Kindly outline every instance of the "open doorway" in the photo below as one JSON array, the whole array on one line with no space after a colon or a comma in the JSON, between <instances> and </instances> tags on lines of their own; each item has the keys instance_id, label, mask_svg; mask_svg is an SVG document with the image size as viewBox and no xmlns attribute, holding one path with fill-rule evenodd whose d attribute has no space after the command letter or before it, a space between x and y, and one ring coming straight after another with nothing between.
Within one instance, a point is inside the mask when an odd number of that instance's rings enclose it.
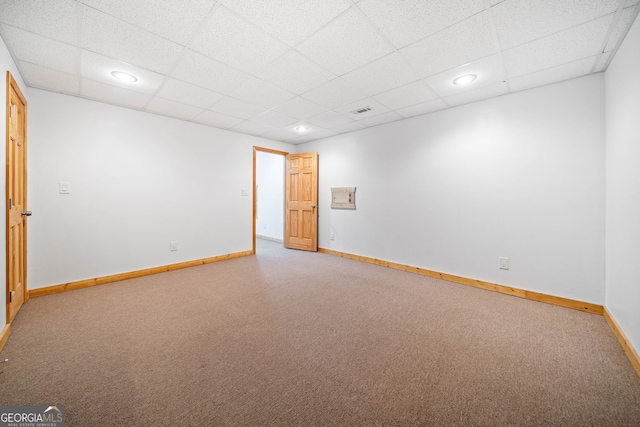
<instances>
[{"instance_id":1,"label":"open doorway","mask_svg":"<svg viewBox=\"0 0 640 427\"><path fill-rule=\"evenodd\" d=\"M285 196L285 156L289 153L254 146L254 172L253 247L254 253L266 245L273 244L283 245L284 234Z\"/></svg>"}]
</instances>

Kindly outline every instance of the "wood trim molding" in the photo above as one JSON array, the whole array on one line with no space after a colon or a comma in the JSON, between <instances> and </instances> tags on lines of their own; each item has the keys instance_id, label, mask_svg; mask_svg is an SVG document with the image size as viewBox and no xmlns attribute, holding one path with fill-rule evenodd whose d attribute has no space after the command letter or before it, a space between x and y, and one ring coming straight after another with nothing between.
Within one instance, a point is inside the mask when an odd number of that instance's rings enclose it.
<instances>
[{"instance_id":1,"label":"wood trim molding","mask_svg":"<svg viewBox=\"0 0 640 427\"><path fill-rule=\"evenodd\" d=\"M0 333L0 353L4 347L4 346L8 339L10 334L10 324L6 324Z\"/></svg>"},{"instance_id":2,"label":"wood trim molding","mask_svg":"<svg viewBox=\"0 0 640 427\"><path fill-rule=\"evenodd\" d=\"M637 373L640 377L640 356L613 317L606 308L600 305L578 301L501 285L420 268L337 251L319 247L318 252L387 267L400 270L445 280L527 299L559 306L602 315L605 319Z\"/></svg>"},{"instance_id":3,"label":"wood trim molding","mask_svg":"<svg viewBox=\"0 0 640 427\"><path fill-rule=\"evenodd\" d=\"M6 256L5 281L5 287L6 323L10 322L10 305L9 301L10 271L9 265L10 261L9 234L10 225L9 220L9 175L10 159L9 161L10 124L11 90L13 90L24 106L23 153L27 156L28 126L28 103L23 93L11 72L6 70L6 98L5 103L6 107L5 120L6 127L5 138L5 156L6 160L5 175L5 201L6 205L5 238L5 252ZM27 221L23 221L22 238L23 241L22 254L24 262L23 272L23 303L28 302L27 260ZM27 159L24 157L23 172L23 190L25 198L23 206L23 210L28 210L27 205Z\"/></svg>"},{"instance_id":4,"label":"wood trim molding","mask_svg":"<svg viewBox=\"0 0 640 427\"><path fill-rule=\"evenodd\" d=\"M64 292L71 290L84 288L99 285L165 272L201 265L232 259L247 256L254 255L252 250L222 255L201 259L151 268L96 278L78 281L30 290L29 297L36 297Z\"/></svg>"},{"instance_id":5,"label":"wood trim molding","mask_svg":"<svg viewBox=\"0 0 640 427\"><path fill-rule=\"evenodd\" d=\"M290 153L286 152L272 149L255 146L253 148L253 198L252 219L253 247L252 245L253 254L257 253L256 252L256 239L257 231L256 227L257 215L257 151L279 155L286 157Z\"/></svg>"},{"instance_id":6,"label":"wood trim molding","mask_svg":"<svg viewBox=\"0 0 640 427\"><path fill-rule=\"evenodd\" d=\"M605 307L603 311L603 316L616 337L628 358L640 377L640 356L628 339L613 316L611 314Z\"/></svg>"},{"instance_id":7,"label":"wood trim molding","mask_svg":"<svg viewBox=\"0 0 640 427\"><path fill-rule=\"evenodd\" d=\"M453 282L466 285L536 301L602 315L603 313L603 306L549 295L478 280L439 272L367 257L341 252L323 248L319 248L319 252L351 259L378 265Z\"/></svg>"},{"instance_id":8,"label":"wood trim molding","mask_svg":"<svg viewBox=\"0 0 640 427\"><path fill-rule=\"evenodd\" d=\"M276 154L284 156L291 154L287 152L266 148L255 146L254 147L254 151L260 151L268 153Z\"/></svg>"}]
</instances>

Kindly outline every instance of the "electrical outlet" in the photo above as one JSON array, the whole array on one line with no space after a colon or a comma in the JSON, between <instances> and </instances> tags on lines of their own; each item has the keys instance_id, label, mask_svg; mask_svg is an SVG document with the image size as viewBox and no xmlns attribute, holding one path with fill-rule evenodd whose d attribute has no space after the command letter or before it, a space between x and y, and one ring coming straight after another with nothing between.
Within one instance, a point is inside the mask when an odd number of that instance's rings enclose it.
<instances>
[{"instance_id":1,"label":"electrical outlet","mask_svg":"<svg viewBox=\"0 0 640 427\"><path fill-rule=\"evenodd\" d=\"M330 240L335 240L335 234L334 232L330 232Z\"/></svg>"},{"instance_id":2,"label":"electrical outlet","mask_svg":"<svg viewBox=\"0 0 640 427\"><path fill-rule=\"evenodd\" d=\"M71 191L69 182L59 182L59 194L70 194Z\"/></svg>"},{"instance_id":3,"label":"electrical outlet","mask_svg":"<svg viewBox=\"0 0 640 427\"><path fill-rule=\"evenodd\" d=\"M501 257L499 257L499 268L505 270L509 270L509 258Z\"/></svg>"},{"instance_id":4,"label":"electrical outlet","mask_svg":"<svg viewBox=\"0 0 640 427\"><path fill-rule=\"evenodd\" d=\"M178 249L178 242L176 241L171 241L170 244L170 251L177 251Z\"/></svg>"}]
</instances>

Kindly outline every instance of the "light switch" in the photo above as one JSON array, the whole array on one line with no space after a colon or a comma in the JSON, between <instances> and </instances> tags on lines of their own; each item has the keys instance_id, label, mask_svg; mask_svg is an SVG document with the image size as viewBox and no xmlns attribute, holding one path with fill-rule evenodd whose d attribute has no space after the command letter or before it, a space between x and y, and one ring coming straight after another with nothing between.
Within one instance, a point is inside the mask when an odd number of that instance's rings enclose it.
<instances>
[{"instance_id":1,"label":"light switch","mask_svg":"<svg viewBox=\"0 0 640 427\"><path fill-rule=\"evenodd\" d=\"M248 196L248 190L246 189L241 189L241 195L244 196Z\"/></svg>"},{"instance_id":2,"label":"light switch","mask_svg":"<svg viewBox=\"0 0 640 427\"><path fill-rule=\"evenodd\" d=\"M59 193L62 194L70 194L70 183L68 182L59 182Z\"/></svg>"}]
</instances>

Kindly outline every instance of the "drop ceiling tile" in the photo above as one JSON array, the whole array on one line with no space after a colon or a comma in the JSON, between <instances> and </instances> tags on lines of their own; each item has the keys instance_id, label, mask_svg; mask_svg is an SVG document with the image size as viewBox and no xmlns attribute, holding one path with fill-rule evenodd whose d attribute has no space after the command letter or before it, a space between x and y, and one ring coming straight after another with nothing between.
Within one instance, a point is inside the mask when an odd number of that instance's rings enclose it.
<instances>
[{"instance_id":1,"label":"drop ceiling tile","mask_svg":"<svg viewBox=\"0 0 640 427\"><path fill-rule=\"evenodd\" d=\"M211 17L190 44L190 48L207 56L246 72L253 74L286 52L289 48L288 46L241 19L224 7L216 7Z\"/></svg>"},{"instance_id":2,"label":"drop ceiling tile","mask_svg":"<svg viewBox=\"0 0 640 427\"><path fill-rule=\"evenodd\" d=\"M183 104L178 102L155 97L150 100L150 102L145 106L144 110L150 112L162 115L176 118L184 120L191 120L203 112L205 109Z\"/></svg>"},{"instance_id":3,"label":"drop ceiling tile","mask_svg":"<svg viewBox=\"0 0 640 427\"><path fill-rule=\"evenodd\" d=\"M290 50L260 71L256 76L261 79L285 89L296 94L301 94L325 83L335 78L334 74L324 69L295 50Z\"/></svg>"},{"instance_id":4,"label":"drop ceiling tile","mask_svg":"<svg viewBox=\"0 0 640 427\"><path fill-rule=\"evenodd\" d=\"M30 31L73 45L78 45L78 32L77 5L75 1L69 0L46 1L38 0L0 0L0 21L22 29Z\"/></svg>"},{"instance_id":5,"label":"drop ceiling tile","mask_svg":"<svg viewBox=\"0 0 640 427\"><path fill-rule=\"evenodd\" d=\"M295 134L289 131L280 129L276 129L268 132L262 135L263 138L267 138L273 140L284 142L288 141L299 136L299 134Z\"/></svg>"},{"instance_id":6,"label":"drop ceiling tile","mask_svg":"<svg viewBox=\"0 0 640 427\"><path fill-rule=\"evenodd\" d=\"M81 70L81 76L113 86L118 86L125 89L150 94L154 94L162 82L163 76L157 73L150 71L119 61L86 51L82 51L81 56L82 63ZM110 73L113 71L123 71L132 74L138 78L138 81L134 83L128 83L117 80Z\"/></svg>"},{"instance_id":7,"label":"drop ceiling tile","mask_svg":"<svg viewBox=\"0 0 640 427\"><path fill-rule=\"evenodd\" d=\"M163 84L157 94L160 97L185 104L207 109L223 97L221 94L172 78L167 78Z\"/></svg>"},{"instance_id":8,"label":"drop ceiling tile","mask_svg":"<svg viewBox=\"0 0 640 427\"><path fill-rule=\"evenodd\" d=\"M576 61L515 78L509 80L510 87L512 91L518 91L553 83L585 75L590 73L597 56L593 56Z\"/></svg>"},{"instance_id":9,"label":"drop ceiling tile","mask_svg":"<svg viewBox=\"0 0 640 427\"><path fill-rule=\"evenodd\" d=\"M604 52L601 56L594 70L596 72L605 71L605 67L607 66L609 59L611 56L612 52Z\"/></svg>"},{"instance_id":10,"label":"drop ceiling tile","mask_svg":"<svg viewBox=\"0 0 640 427\"><path fill-rule=\"evenodd\" d=\"M282 0L266 2L251 0L222 0L222 4L247 20L291 46L294 46L328 23L333 19L349 8L349 2L342 0L306 0L302 3L298 0Z\"/></svg>"},{"instance_id":11,"label":"drop ceiling tile","mask_svg":"<svg viewBox=\"0 0 640 427\"><path fill-rule=\"evenodd\" d=\"M289 144L297 145L309 142L316 140L316 138L311 136L299 136L295 138L288 141L286 142Z\"/></svg>"},{"instance_id":12,"label":"drop ceiling tile","mask_svg":"<svg viewBox=\"0 0 640 427\"><path fill-rule=\"evenodd\" d=\"M352 86L341 78L337 78L321 86L302 95L304 98L328 108L334 108L351 103L360 99L366 98L366 94Z\"/></svg>"},{"instance_id":13,"label":"drop ceiling tile","mask_svg":"<svg viewBox=\"0 0 640 427\"><path fill-rule=\"evenodd\" d=\"M244 119L248 119L257 115L265 111L265 109L261 107L230 97L226 96L209 108L211 110L227 115Z\"/></svg>"},{"instance_id":14,"label":"drop ceiling tile","mask_svg":"<svg viewBox=\"0 0 640 427\"><path fill-rule=\"evenodd\" d=\"M405 118L395 112L391 111L375 116L373 116L362 120L359 122L367 126L374 126L383 124L403 119Z\"/></svg>"},{"instance_id":15,"label":"drop ceiling tile","mask_svg":"<svg viewBox=\"0 0 640 427\"><path fill-rule=\"evenodd\" d=\"M373 96L374 99L389 108L395 110L426 102L434 99L438 97L433 91L420 80L404 86Z\"/></svg>"},{"instance_id":16,"label":"drop ceiling tile","mask_svg":"<svg viewBox=\"0 0 640 427\"><path fill-rule=\"evenodd\" d=\"M257 78L252 77L232 91L230 95L236 98L259 105L265 108L271 108L279 105L295 97L295 95L278 87Z\"/></svg>"},{"instance_id":17,"label":"drop ceiling tile","mask_svg":"<svg viewBox=\"0 0 640 427\"><path fill-rule=\"evenodd\" d=\"M418 73L423 77L438 73L496 53L489 17L485 11L406 47L400 51L415 68Z\"/></svg>"},{"instance_id":18,"label":"drop ceiling tile","mask_svg":"<svg viewBox=\"0 0 640 427\"><path fill-rule=\"evenodd\" d=\"M370 95L381 93L397 87L402 86L419 78L412 70L405 61L402 56L397 53L393 53L386 56L342 76L342 78L364 92Z\"/></svg>"},{"instance_id":19,"label":"drop ceiling tile","mask_svg":"<svg viewBox=\"0 0 640 427\"><path fill-rule=\"evenodd\" d=\"M160 0L130 1L122 0L118 1L108 0L79 0L80 2L99 10L105 13L182 45L186 45L198 27L200 23L207 15L215 3L215 0L189 0L188 5L184 2Z\"/></svg>"},{"instance_id":20,"label":"drop ceiling tile","mask_svg":"<svg viewBox=\"0 0 640 427\"><path fill-rule=\"evenodd\" d=\"M616 47L619 41L623 38L633 22L636 15L634 7L628 7L623 10L618 21L615 26L614 30L610 36L606 46L604 50L605 52L614 50Z\"/></svg>"},{"instance_id":21,"label":"drop ceiling tile","mask_svg":"<svg viewBox=\"0 0 640 427\"><path fill-rule=\"evenodd\" d=\"M396 112L406 118L429 113L441 110L448 108L448 105L441 99L436 99L430 101L397 110Z\"/></svg>"},{"instance_id":22,"label":"drop ceiling tile","mask_svg":"<svg viewBox=\"0 0 640 427\"><path fill-rule=\"evenodd\" d=\"M572 27L616 11L621 0L565 0L561 1L543 0L510 0L501 3L492 8L498 38L502 49L508 49L531 41Z\"/></svg>"},{"instance_id":23,"label":"drop ceiling tile","mask_svg":"<svg viewBox=\"0 0 640 427\"><path fill-rule=\"evenodd\" d=\"M257 123L275 128L285 127L294 123L298 121L298 120L279 113L274 111L267 111L252 118L251 121Z\"/></svg>"},{"instance_id":24,"label":"drop ceiling tile","mask_svg":"<svg viewBox=\"0 0 640 427\"><path fill-rule=\"evenodd\" d=\"M508 77L512 78L595 55L600 51L604 39L607 33L613 16L609 15L553 35L504 51L503 56Z\"/></svg>"},{"instance_id":25,"label":"drop ceiling tile","mask_svg":"<svg viewBox=\"0 0 640 427\"><path fill-rule=\"evenodd\" d=\"M167 73L176 61L183 50L182 46L91 8L85 7L82 28L82 47L91 51L161 73Z\"/></svg>"},{"instance_id":26,"label":"drop ceiling tile","mask_svg":"<svg viewBox=\"0 0 640 427\"><path fill-rule=\"evenodd\" d=\"M348 123L353 121L353 120L341 114L334 111L328 111L319 115L306 119L306 121L312 124L322 127L327 128L344 124Z\"/></svg>"},{"instance_id":27,"label":"drop ceiling tile","mask_svg":"<svg viewBox=\"0 0 640 427\"><path fill-rule=\"evenodd\" d=\"M324 129L311 135L304 136L300 136L290 140L286 143L295 144L300 144L317 140L337 135L335 134L337 133L330 130Z\"/></svg>"},{"instance_id":28,"label":"drop ceiling tile","mask_svg":"<svg viewBox=\"0 0 640 427\"><path fill-rule=\"evenodd\" d=\"M363 0L358 6L396 47L401 48L409 44L446 28L486 9L483 0L417 1L413 0Z\"/></svg>"},{"instance_id":29,"label":"drop ceiling tile","mask_svg":"<svg viewBox=\"0 0 640 427\"><path fill-rule=\"evenodd\" d=\"M504 81L505 79L502 63L499 55L492 55L492 56L440 73L431 76L425 79L429 86L434 89L437 94L442 97L477 89ZM457 85L453 83L453 79L468 74L475 74L478 78L466 85Z\"/></svg>"},{"instance_id":30,"label":"drop ceiling tile","mask_svg":"<svg viewBox=\"0 0 640 427\"><path fill-rule=\"evenodd\" d=\"M316 133L312 135L304 136L300 136L296 138L288 140L286 144L292 144L296 145L299 144L303 144L307 142L315 141L319 139L326 138L336 135L335 133L325 129L321 132Z\"/></svg>"},{"instance_id":31,"label":"drop ceiling tile","mask_svg":"<svg viewBox=\"0 0 640 427\"><path fill-rule=\"evenodd\" d=\"M320 131L313 134L312 136L314 140L326 138L333 136L335 136L337 133L328 129L325 129Z\"/></svg>"},{"instance_id":32,"label":"drop ceiling tile","mask_svg":"<svg viewBox=\"0 0 640 427\"><path fill-rule=\"evenodd\" d=\"M352 122L345 124L331 127L330 130L331 130L339 134L344 133L346 133L358 130L364 129L368 126L366 126L361 123L356 121L352 121Z\"/></svg>"},{"instance_id":33,"label":"drop ceiling tile","mask_svg":"<svg viewBox=\"0 0 640 427\"><path fill-rule=\"evenodd\" d=\"M338 75L344 74L383 56L391 52L392 48L367 21L361 14L351 9L305 40L297 46L296 49L320 65Z\"/></svg>"},{"instance_id":34,"label":"drop ceiling tile","mask_svg":"<svg viewBox=\"0 0 640 427\"><path fill-rule=\"evenodd\" d=\"M298 119L298 120L305 119L312 116L317 115L327 110L326 108L300 97L297 97L275 108L273 110L286 115Z\"/></svg>"},{"instance_id":35,"label":"drop ceiling tile","mask_svg":"<svg viewBox=\"0 0 640 427\"><path fill-rule=\"evenodd\" d=\"M305 121L300 121L293 124L280 128L280 130L287 131L292 133L297 136L305 136L309 135L325 130L324 128L314 125L310 124ZM307 128L307 131L303 133L296 131L296 128L300 127L303 126Z\"/></svg>"},{"instance_id":36,"label":"drop ceiling tile","mask_svg":"<svg viewBox=\"0 0 640 427\"><path fill-rule=\"evenodd\" d=\"M29 86L66 94L75 95L79 95L79 79L77 75L67 73L60 71L25 62L19 61L17 62L22 77Z\"/></svg>"},{"instance_id":37,"label":"drop ceiling tile","mask_svg":"<svg viewBox=\"0 0 640 427\"><path fill-rule=\"evenodd\" d=\"M196 52L190 50L186 52L170 75L180 80L224 94L227 94L249 78L249 75L205 56Z\"/></svg>"},{"instance_id":38,"label":"drop ceiling tile","mask_svg":"<svg viewBox=\"0 0 640 427\"><path fill-rule=\"evenodd\" d=\"M271 127L249 121L245 121L236 125L229 129L229 130L237 132L256 136L260 136L270 131L275 130Z\"/></svg>"},{"instance_id":39,"label":"drop ceiling tile","mask_svg":"<svg viewBox=\"0 0 640 427\"><path fill-rule=\"evenodd\" d=\"M19 60L64 72L69 73L78 73L79 55L78 48L67 44L7 25L2 25L2 34L6 44L11 47L16 58Z\"/></svg>"},{"instance_id":40,"label":"drop ceiling tile","mask_svg":"<svg viewBox=\"0 0 640 427\"><path fill-rule=\"evenodd\" d=\"M493 85L462 93L449 96L443 99L451 106L457 106L503 95L508 93L508 88L506 83L498 83Z\"/></svg>"},{"instance_id":41,"label":"drop ceiling tile","mask_svg":"<svg viewBox=\"0 0 640 427\"><path fill-rule=\"evenodd\" d=\"M224 129L227 129L242 122L244 120L216 112L207 110L192 120L194 122L208 126Z\"/></svg>"},{"instance_id":42,"label":"drop ceiling tile","mask_svg":"<svg viewBox=\"0 0 640 427\"><path fill-rule=\"evenodd\" d=\"M87 79L82 79L81 86L81 95L86 98L105 103L137 109L141 109L150 101L151 96L138 92L133 91Z\"/></svg>"},{"instance_id":43,"label":"drop ceiling tile","mask_svg":"<svg viewBox=\"0 0 640 427\"><path fill-rule=\"evenodd\" d=\"M376 101L372 98L367 98L345 106L336 109L337 112L341 113L350 118L354 120L360 120L381 114L382 113L389 111L389 109ZM355 113L356 110L360 110L366 107L370 109L368 111L360 113Z\"/></svg>"}]
</instances>

